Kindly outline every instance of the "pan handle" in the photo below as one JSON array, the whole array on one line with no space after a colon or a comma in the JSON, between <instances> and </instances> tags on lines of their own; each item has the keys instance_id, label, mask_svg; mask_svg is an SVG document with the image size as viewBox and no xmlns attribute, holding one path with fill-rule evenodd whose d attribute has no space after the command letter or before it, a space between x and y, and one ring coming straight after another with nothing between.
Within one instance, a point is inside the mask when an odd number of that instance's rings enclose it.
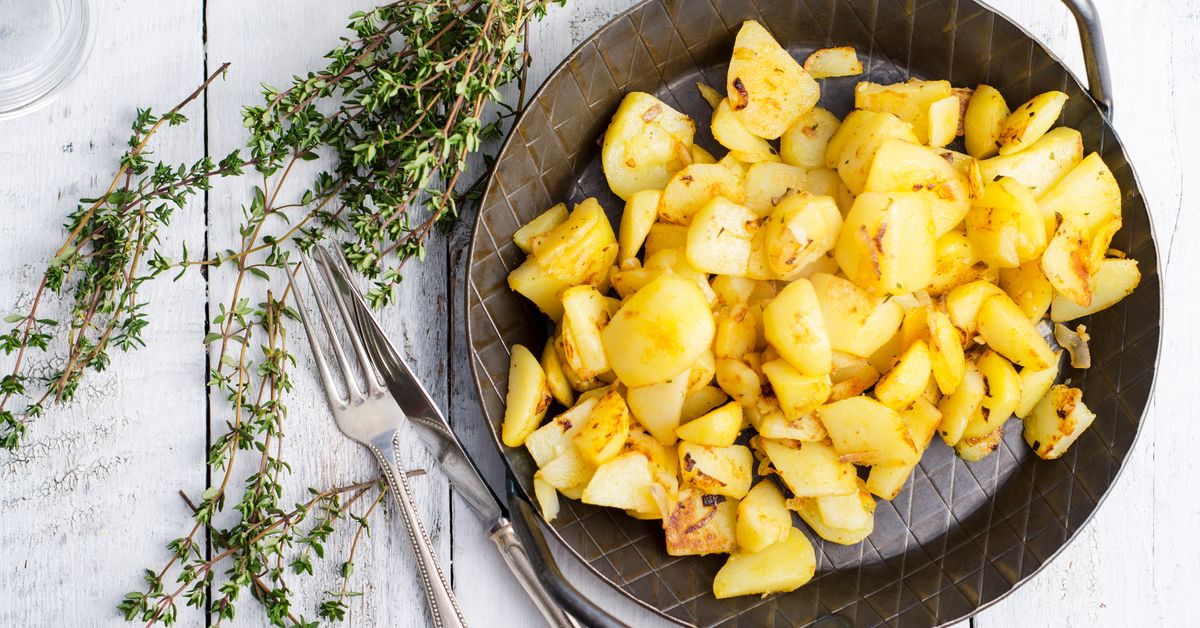
<instances>
[{"instance_id":1,"label":"pan handle","mask_svg":"<svg viewBox=\"0 0 1200 628\"><path fill-rule=\"evenodd\" d=\"M540 516L536 514L532 504L523 494L510 475L508 479L508 500L514 529L528 552L528 557L542 584L551 595L567 612L581 623L594 628L626 628L624 624L613 617L577 590L564 576L557 565L540 527Z\"/></svg>"},{"instance_id":2,"label":"pan handle","mask_svg":"<svg viewBox=\"0 0 1200 628\"><path fill-rule=\"evenodd\" d=\"M1112 82L1099 15L1092 0L1062 0L1075 17L1080 34L1089 86L1092 97L1097 102L1106 118L1111 121L1113 116Z\"/></svg>"}]
</instances>

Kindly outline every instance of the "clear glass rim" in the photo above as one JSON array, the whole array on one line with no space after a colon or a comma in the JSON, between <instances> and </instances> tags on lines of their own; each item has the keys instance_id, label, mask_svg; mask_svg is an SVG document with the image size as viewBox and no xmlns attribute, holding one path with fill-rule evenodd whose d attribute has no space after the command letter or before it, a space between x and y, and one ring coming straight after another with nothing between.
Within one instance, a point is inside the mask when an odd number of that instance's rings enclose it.
<instances>
[{"instance_id":1,"label":"clear glass rim","mask_svg":"<svg viewBox=\"0 0 1200 628\"><path fill-rule=\"evenodd\" d=\"M7 73L0 73L0 120L15 118L33 111L47 104L78 75L90 54L94 41L96 28L89 0L55 0L61 11L59 22L60 29L52 42L27 64Z\"/></svg>"}]
</instances>

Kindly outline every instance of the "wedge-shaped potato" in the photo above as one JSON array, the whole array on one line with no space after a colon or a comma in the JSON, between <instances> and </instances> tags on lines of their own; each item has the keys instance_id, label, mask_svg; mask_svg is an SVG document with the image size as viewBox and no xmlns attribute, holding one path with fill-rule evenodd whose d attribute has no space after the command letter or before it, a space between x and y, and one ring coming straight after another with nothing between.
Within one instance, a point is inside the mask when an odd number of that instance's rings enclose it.
<instances>
[{"instance_id":1,"label":"wedge-shaped potato","mask_svg":"<svg viewBox=\"0 0 1200 628\"><path fill-rule=\"evenodd\" d=\"M969 183L965 175L931 149L900 140L885 141L879 148L865 183L864 192L914 192L926 197L931 209L936 235L940 235L952 229L964 219L972 205Z\"/></svg>"},{"instance_id":2,"label":"wedge-shaped potato","mask_svg":"<svg viewBox=\"0 0 1200 628\"><path fill-rule=\"evenodd\" d=\"M825 156L829 142L841 124L835 115L820 107L815 107L798 118L780 138L780 155L784 163L809 170L825 168Z\"/></svg>"},{"instance_id":3,"label":"wedge-shaped potato","mask_svg":"<svg viewBox=\"0 0 1200 628\"><path fill-rule=\"evenodd\" d=\"M993 351L988 350L977 360L977 367L985 383L985 392L980 411L969 421L962 435L963 441L978 441L1003 426L1004 422L1012 416L1021 399L1021 379L1009 361Z\"/></svg>"},{"instance_id":4,"label":"wedge-shaped potato","mask_svg":"<svg viewBox=\"0 0 1200 628\"><path fill-rule=\"evenodd\" d=\"M799 372L785 360L777 359L763 363L762 369L771 386L772 390L777 397L783 417L790 422L797 421L814 411L826 401L830 395L832 384L829 375L815 376L808 376Z\"/></svg>"},{"instance_id":5,"label":"wedge-shaped potato","mask_svg":"<svg viewBox=\"0 0 1200 628\"><path fill-rule=\"evenodd\" d=\"M861 464L912 464L918 460L919 455L910 434L897 412L879 402L864 396L859 396L823 406L816 412L828 432L835 451L841 456L854 456L854 460Z\"/></svg>"},{"instance_id":6,"label":"wedge-shaped potato","mask_svg":"<svg viewBox=\"0 0 1200 628\"><path fill-rule=\"evenodd\" d=\"M556 458L540 468L535 474L535 480L540 480L552 486L564 495L573 499L579 499L595 471L595 466L585 460L577 448L572 446Z\"/></svg>"},{"instance_id":7,"label":"wedge-shaped potato","mask_svg":"<svg viewBox=\"0 0 1200 628\"><path fill-rule=\"evenodd\" d=\"M785 287L764 309L763 316L765 337L770 345L800 373L812 376L827 375L831 369L831 349L820 305L812 285L808 280L798 279Z\"/></svg>"},{"instance_id":8,"label":"wedge-shaped potato","mask_svg":"<svg viewBox=\"0 0 1200 628\"><path fill-rule=\"evenodd\" d=\"M969 421L981 408L986 392L984 379L975 364L968 362L960 385L941 400L938 406L941 416L938 430L947 445L952 446L960 441Z\"/></svg>"},{"instance_id":9,"label":"wedge-shaped potato","mask_svg":"<svg viewBox=\"0 0 1200 628\"><path fill-rule=\"evenodd\" d=\"M744 497L749 490L753 472L753 456L747 447L740 445L721 447L708 446L682 441L678 447L681 476L684 482L709 494L723 495L737 499Z\"/></svg>"},{"instance_id":10,"label":"wedge-shaped potato","mask_svg":"<svg viewBox=\"0 0 1200 628\"><path fill-rule=\"evenodd\" d=\"M658 208L659 219L665 222L684 225L690 224L694 215L715 198L722 197L736 203L744 203L745 197L741 183L740 176L721 164L693 164L677 172L667 183L663 189Z\"/></svg>"},{"instance_id":11,"label":"wedge-shaped potato","mask_svg":"<svg viewBox=\"0 0 1200 628\"><path fill-rule=\"evenodd\" d=\"M533 302L535 306L553 320L557 321L561 320L563 312L561 302L558 296L560 292L571 285L570 281L554 277L540 267L534 258L530 257L508 275L508 284L511 289Z\"/></svg>"},{"instance_id":12,"label":"wedge-shaped potato","mask_svg":"<svg viewBox=\"0 0 1200 628\"><path fill-rule=\"evenodd\" d=\"M810 581L815 574L816 566L815 552L811 543L800 530L791 527L789 518L789 527L784 538L754 553L743 549L731 555L725 564L717 573L713 582L713 594L716 599L723 599L745 595L763 595L793 591Z\"/></svg>"},{"instance_id":13,"label":"wedge-shaped potato","mask_svg":"<svg viewBox=\"0 0 1200 628\"><path fill-rule=\"evenodd\" d=\"M566 407L574 405L574 392L564 370L558 353L554 345L554 340L550 337L545 346L541 357L540 364L546 377L548 388L554 400Z\"/></svg>"},{"instance_id":14,"label":"wedge-shaped potato","mask_svg":"<svg viewBox=\"0 0 1200 628\"><path fill-rule=\"evenodd\" d=\"M564 310L564 340L563 345L567 351L566 360L571 363L580 377L590 379L610 370L608 360L601 338L601 332L608 322L609 317L606 298L591 286L584 285L568 288L561 294Z\"/></svg>"},{"instance_id":15,"label":"wedge-shaped potato","mask_svg":"<svg viewBox=\"0 0 1200 628\"><path fill-rule=\"evenodd\" d=\"M764 139L750 132L733 112L728 99L720 102L713 113L711 130L715 139L723 146L736 153L741 161L752 163L778 161L779 157L775 149Z\"/></svg>"},{"instance_id":16,"label":"wedge-shaped potato","mask_svg":"<svg viewBox=\"0 0 1200 628\"><path fill-rule=\"evenodd\" d=\"M899 327L904 315L903 309L893 300L873 296L850 281L834 275L823 273L816 273L809 278L820 304L831 346L834 350L861 357L870 356L891 338Z\"/></svg>"},{"instance_id":17,"label":"wedge-shaped potato","mask_svg":"<svg viewBox=\"0 0 1200 628\"><path fill-rule=\"evenodd\" d=\"M1141 277L1137 260L1111 258L1103 261L1092 279L1093 290L1090 306L1082 307L1073 301L1061 295L1054 296L1050 306L1051 320L1057 322L1071 321L1111 307L1122 300L1136 289L1140 282Z\"/></svg>"},{"instance_id":18,"label":"wedge-shaped potato","mask_svg":"<svg viewBox=\"0 0 1200 628\"><path fill-rule=\"evenodd\" d=\"M1029 415L1040 400L1047 394L1057 378L1061 352L1057 352L1055 362L1046 369L1034 369L1024 368L1020 370L1021 388L1021 397L1014 411L1015 416L1024 419Z\"/></svg>"},{"instance_id":19,"label":"wedge-shaped potato","mask_svg":"<svg viewBox=\"0 0 1200 628\"><path fill-rule=\"evenodd\" d=\"M774 207L763 227L767 262L773 272L785 280L797 279L808 267L826 255L835 245L842 226L842 217L834 200L826 196L813 196L802 193L787 195Z\"/></svg>"},{"instance_id":20,"label":"wedge-shaped potato","mask_svg":"<svg viewBox=\"0 0 1200 628\"><path fill-rule=\"evenodd\" d=\"M786 538L792 528L792 519L783 495L771 480L765 479L754 486L738 504L737 535L739 550L743 552L758 552L773 544Z\"/></svg>"},{"instance_id":21,"label":"wedge-shaped potato","mask_svg":"<svg viewBox=\"0 0 1200 628\"><path fill-rule=\"evenodd\" d=\"M696 86L700 94L712 109L716 109L725 98L725 95L707 83L697 81Z\"/></svg>"},{"instance_id":22,"label":"wedge-shaped potato","mask_svg":"<svg viewBox=\"0 0 1200 628\"><path fill-rule=\"evenodd\" d=\"M917 399L911 406L901 412L901 416L919 452L923 454L936 432L941 419L941 413L933 403L922 397ZM911 476L916 464L907 465L873 465L866 481L866 487L870 493L888 500L894 499Z\"/></svg>"},{"instance_id":23,"label":"wedge-shaped potato","mask_svg":"<svg viewBox=\"0 0 1200 628\"><path fill-rule=\"evenodd\" d=\"M733 445L740 431L743 422L742 407L738 402L730 402L680 426L676 431L677 438L694 444L717 447L729 447Z\"/></svg>"},{"instance_id":24,"label":"wedge-shaped potato","mask_svg":"<svg viewBox=\"0 0 1200 628\"><path fill-rule=\"evenodd\" d=\"M615 260L617 251L615 235L603 209L594 198L589 198L577 205L565 221L544 234L534 256L539 266L549 275L566 281L571 285L585 284L600 285Z\"/></svg>"},{"instance_id":25,"label":"wedge-shaped potato","mask_svg":"<svg viewBox=\"0 0 1200 628\"><path fill-rule=\"evenodd\" d=\"M714 321L705 296L692 280L665 273L640 290L626 301L602 332L602 341L613 370L623 383L631 387L646 386L666 381L686 370L710 348L715 332Z\"/></svg>"},{"instance_id":26,"label":"wedge-shaped potato","mask_svg":"<svg viewBox=\"0 0 1200 628\"><path fill-rule=\"evenodd\" d=\"M695 131L695 124L691 119L649 94L641 92L631 92L625 96L604 135L602 151L602 166L609 186L617 196L626 200L638 190L663 188L673 174L688 164Z\"/></svg>"},{"instance_id":27,"label":"wedge-shaped potato","mask_svg":"<svg viewBox=\"0 0 1200 628\"><path fill-rule=\"evenodd\" d=\"M706 273L734 275L744 274L749 263L752 241L758 228L757 215L749 209L719 196L711 201L695 215L688 232L687 255L690 265Z\"/></svg>"},{"instance_id":28,"label":"wedge-shaped potato","mask_svg":"<svg viewBox=\"0 0 1200 628\"><path fill-rule=\"evenodd\" d=\"M1036 328L1034 323L1027 318L1022 310L1004 293L987 297L980 306L977 325L977 330L989 347L1011 361L1024 367L1042 369L1051 365L1054 359L1054 353Z\"/></svg>"},{"instance_id":29,"label":"wedge-shaped potato","mask_svg":"<svg viewBox=\"0 0 1200 628\"><path fill-rule=\"evenodd\" d=\"M883 145L893 140L914 144L918 144L910 124L889 113L879 113L856 125L851 136L845 140L834 167L852 194L861 194L865 189L869 173L877 153ZM834 146L832 138L830 147Z\"/></svg>"},{"instance_id":30,"label":"wedge-shaped potato","mask_svg":"<svg viewBox=\"0 0 1200 628\"><path fill-rule=\"evenodd\" d=\"M700 555L733 552L736 548L736 526L737 502L722 495L709 495L692 488L683 488L664 521L667 553L673 556Z\"/></svg>"},{"instance_id":31,"label":"wedge-shaped potato","mask_svg":"<svg viewBox=\"0 0 1200 628\"><path fill-rule=\"evenodd\" d=\"M650 487L653 482L650 467L650 461L638 452L626 452L598 466L582 494L581 501L594 505L641 511L655 510L656 506Z\"/></svg>"},{"instance_id":32,"label":"wedge-shaped potato","mask_svg":"<svg viewBox=\"0 0 1200 628\"><path fill-rule=\"evenodd\" d=\"M746 194L746 206L762 219L769 216L778 204L791 192L800 192L807 189L807 175L805 170L799 167L777 162L763 161L749 167L744 178Z\"/></svg>"},{"instance_id":33,"label":"wedge-shaped potato","mask_svg":"<svg viewBox=\"0 0 1200 628\"><path fill-rule=\"evenodd\" d=\"M962 124L961 114L962 116L961 101L957 95L951 95L933 102L929 105L928 121L928 145L934 147L942 147L951 143L959 134L959 129Z\"/></svg>"},{"instance_id":34,"label":"wedge-shaped potato","mask_svg":"<svg viewBox=\"0 0 1200 628\"><path fill-rule=\"evenodd\" d=\"M1061 223L1054 235L1050 240L1041 260L1041 266L1044 274L1057 293L1071 300L1081 307L1090 307L1093 295L1091 271L1091 243L1087 235L1085 226L1076 220Z\"/></svg>"},{"instance_id":35,"label":"wedge-shaped potato","mask_svg":"<svg viewBox=\"0 0 1200 628\"><path fill-rule=\"evenodd\" d=\"M984 159L997 154L1000 144L1000 134L1011 112L1002 94L993 87L986 85L979 85L975 90L969 102L964 118L965 143L968 154L977 159Z\"/></svg>"},{"instance_id":36,"label":"wedge-shaped potato","mask_svg":"<svg viewBox=\"0 0 1200 628\"><path fill-rule=\"evenodd\" d=\"M555 227L567 220L568 212L565 203L559 203L539 215L516 231L513 236L514 243L524 252L528 254L533 252L536 247L541 241L543 236Z\"/></svg>"},{"instance_id":37,"label":"wedge-shaped potato","mask_svg":"<svg viewBox=\"0 0 1200 628\"><path fill-rule=\"evenodd\" d=\"M573 439L589 418L592 409L597 402L597 397L582 401L532 432L525 440L525 446L539 467L544 466L574 447Z\"/></svg>"},{"instance_id":38,"label":"wedge-shaped potato","mask_svg":"<svg viewBox=\"0 0 1200 628\"><path fill-rule=\"evenodd\" d=\"M936 267L934 226L929 202L924 195L912 192L887 194L870 192L858 196L846 219L834 252L840 268L856 284L877 294L905 294L923 289L931 282Z\"/></svg>"},{"instance_id":39,"label":"wedge-shaped potato","mask_svg":"<svg viewBox=\"0 0 1200 628\"><path fill-rule=\"evenodd\" d=\"M828 541L844 545L853 545L862 541L873 531L875 502L868 491L860 487L851 495L796 498L788 501L789 507L796 511L805 522L822 538Z\"/></svg>"},{"instance_id":40,"label":"wedge-shaped potato","mask_svg":"<svg viewBox=\"0 0 1200 628\"><path fill-rule=\"evenodd\" d=\"M643 387L629 388L627 394L627 402L631 412L637 421L652 435L664 445L671 445L676 441L675 431L682 419L682 409L687 392L688 372L677 375L668 381Z\"/></svg>"},{"instance_id":41,"label":"wedge-shaped potato","mask_svg":"<svg viewBox=\"0 0 1200 628\"><path fill-rule=\"evenodd\" d=\"M645 259L649 259L659 251L666 249L686 250L688 226L680 224L657 222L651 226L646 238L644 248Z\"/></svg>"},{"instance_id":42,"label":"wedge-shaped potato","mask_svg":"<svg viewBox=\"0 0 1200 628\"><path fill-rule=\"evenodd\" d=\"M959 230L952 230L938 237L935 246L936 265L934 275L926 291L933 297L940 296L959 286L981 278L988 270L986 263L981 261L966 234Z\"/></svg>"},{"instance_id":43,"label":"wedge-shaped potato","mask_svg":"<svg viewBox=\"0 0 1200 628\"><path fill-rule=\"evenodd\" d=\"M707 385L687 395L684 400L681 415L681 422L690 421L701 416L725 403L729 398L727 394L717 386Z\"/></svg>"},{"instance_id":44,"label":"wedge-shaped potato","mask_svg":"<svg viewBox=\"0 0 1200 628\"><path fill-rule=\"evenodd\" d=\"M795 443L763 438L760 445L774 468L794 495L798 497L812 497L826 495L847 495L857 492L857 475L853 465L848 462L842 462L832 447L819 442Z\"/></svg>"},{"instance_id":45,"label":"wedge-shaped potato","mask_svg":"<svg viewBox=\"0 0 1200 628\"><path fill-rule=\"evenodd\" d=\"M949 394L957 388L962 380L966 367L961 335L945 313L931 309L927 315L927 323L930 335L929 340L932 373L939 389L944 394Z\"/></svg>"},{"instance_id":46,"label":"wedge-shaped potato","mask_svg":"<svg viewBox=\"0 0 1200 628\"><path fill-rule=\"evenodd\" d=\"M618 391L610 390L600 398L592 409L585 424L574 436L574 442L584 459L593 465L598 466L620 453L629 435L630 423L630 413L625 401Z\"/></svg>"},{"instance_id":47,"label":"wedge-shaped potato","mask_svg":"<svg viewBox=\"0 0 1200 628\"><path fill-rule=\"evenodd\" d=\"M1004 292L999 288L990 282L979 280L958 286L949 292L946 297L946 309L953 324L969 336L974 335L976 328L979 310L984 300L989 297Z\"/></svg>"},{"instance_id":48,"label":"wedge-shaped potato","mask_svg":"<svg viewBox=\"0 0 1200 628\"><path fill-rule=\"evenodd\" d=\"M1006 155L1017 152L1034 143L1050 130L1059 117L1068 97L1064 92L1051 91L1037 95L1014 110L1005 121L998 138L1000 155Z\"/></svg>"},{"instance_id":49,"label":"wedge-shaped potato","mask_svg":"<svg viewBox=\"0 0 1200 628\"><path fill-rule=\"evenodd\" d=\"M955 445L955 454L966 462L976 462L991 454L998 448L1003 436L1003 428L998 428L993 431L978 437L965 437Z\"/></svg>"},{"instance_id":50,"label":"wedge-shaped potato","mask_svg":"<svg viewBox=\"0 0 1200 628\"><path fill-rule=\"evenodd\" d=\"M731 107L736 117L748 131L764 139L777 139L802 115L815 105L819 97L819 85L774 38L765 28L755 21L745 21L736 36L727 76L727 92Z\"/></svg>"},{"instance_id":51,"label":"wedge-shaped potato","mask_svg":"<svg viewBox=\"0 0 1200 628\"><path fill-rule=\"evenodd\" d=\"M1047 244L1045 225L1036 200L1028 188L1011 178L1003 178L985 184L983 197L974 203L966 217L967 235L980 258L990 266L998 268L1016 268L1022 263L1039 258Z\"/></svg>"},{"instance_id":52,"label":"wedge-shaped potato","mask_svg":"<svg viewBox=\"0 0 1200 628\"><path fill-rule=\"evenodd\" d=\"M835 77L854 76L862 74L863 66L857 55L856 50L851 46L819 49L810 54L804 62L804 69L815 79Z\"/></svg>"},{"instance_id":53,"label":"wedge-shaped potato","mask_svg":"<svg viewBox=\"0 0 1200 628\"><path fill-rule=\"evenodd\" d=\"M948 81L922 81L914 79L908 82L885 85L864 81L857 84L855 90L855 108L894 115L911 125L920 144L928 144L930 137L930 106L935 102L953 96L952 87Z\"/></svg>"},{"instance_id":54,"label":"wedge-shaped potato","mask_svg":"<svg viewBox=\"0 0 1200 628\"><path fill-rule=\"evenodd\" d=\"M756 369L746 362L740 359L730 358L717 358L716 363L716 380L721 389L736 401L744 406L753 406L760 400L762 395L763 379Z\"/></svg>"},{"instance_id":55,"label":"wedge-shaped potato","mask_svg":"<svg viewBox=\"0 0 1200 628\"><path fill-rule=\"evenodd\" d=\"M1026 441L1039 457L1049 460L1061 457L1066 451L1093 422L1096 417L1083 403L1081 390L1063 385L1054 385L1035 407L1032 413L1025 418L1024 436Z\"/></svg>"},{"instance_id":56,"label":"wedge-shaped potato","mask_svg":"<svg viewBox=\"0 0 1200 628\"><path fill-rule=\"evenodd\" d=\"M1018 268L1001 270L999 278L1001 287L1026 315L1032 321L1037 321L1043 318L1051 305L1055 290L1042 271L1040 261L1034 260L1021 264Z\"/></svg>"},{"instance_id":57,"label":"wedge-shaped potato","mask_svg":"<svg viewBox=\"0 0 1200 628\"><path fill-rule=\"evenodd\" d=\"M1031 189L1035 196L1039 198L1043 195L1083 159L1083 146L1082 137L1078 131L1065 127L1059 127L1048 132L1037 141L1016 153L992 157L979 163L984 180L994 180L999 177L1012 177Z\"/></svg>"},{"instance_id":58,"label":"wedge-shaped potato","mask_svg":"<svg viewBox=\"0 0 1200 628\"><path fill-rule=\"evenodd\" d=\"M523 346L518 344L513 346L510 356L510 365L506 398L506 407L501 430L503 443L509 447L518 447L524 444L527 437L537 428L551 403L551 397L544 373L537 359Z\"/></svg>"},{"instance_id":59,"label":"wedge-shaped potato","mask_svg":"<svg viewBox=\"0 0 1200 628\"><path fill-rule=\"evenodd\" d=\"M618 262L636 258L657 217L657 211L662 191L648 189L634 193L627 199L620 223L618 238Z\"/></svg>"},{"instance_id":60,"label":"wedge-shaped potato","mask_svg":"<svg viewBox=\"0 0 1200 628\"><path fill-rule=\"evenodd\" d=\"M883 376L876 385L874 393L879 402L898 412L902 411L923 395L931 375L932 363L928 346L923 340L917 340L910 345L894 367Z\"/></svg>"},{"instance_id":61,"label":"wedge-shaped potato","mask_svg":"<svg viewBox=\"0 0 1200 628\"><path fill-rule=\"evenodd\" d=\"M652 471L657 470L676 479L678 475L678 458L676 448L672 445L664 445L654 437L638 426L631 426L629 435L623 447L623 452L636 452L648 458L652 465Z\"/></svg>"},{"instance_id":62,"label":"wedge-shaped potato","mask_svg":"<svg viewBox=\"0 0 1200 628\"><path fill-rule=\"evenodd\" d=\"M1121 224L1121 190L1111 172L1098 153L1091 153L1072 169L1039 199L1039 207L1046 217L1048 232L1060 221L1082 225L1085 236L1090 242L1107 234L1109 239L1095 244L1092 250L1098 250L1100 260L1108 247L1109 241ZM1115 222L1115 230L1109 226Z\"/></svg>"},{"instance_id":63,"label":"wedge-shaped potato","mask_svg":"<svg viewBox=\"0 0 1200 628\"><path fill-rule=\"evenodd\" d=\"M535 476L534 481L534 491L537 502L543 518L547 523L551 522L557 517L560 507L557 490L552 486L541 479Z\"/></svg>"}]
</instances>

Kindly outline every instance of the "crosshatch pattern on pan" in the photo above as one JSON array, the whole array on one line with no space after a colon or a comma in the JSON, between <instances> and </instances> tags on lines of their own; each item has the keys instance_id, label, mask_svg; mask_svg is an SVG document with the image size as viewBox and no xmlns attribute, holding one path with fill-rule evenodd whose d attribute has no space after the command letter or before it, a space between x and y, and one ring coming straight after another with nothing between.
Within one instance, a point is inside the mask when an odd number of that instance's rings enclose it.
<instances>
[{"instance_id":1,"label":"crosshatch pattern on pan","mask_svg":"<svg viewBox=\"0 0 1200 628\"><path fill-rule=\"evenodd\" d=\"M971 0L652 0L615 19L575 51L551 76L522 116L500 157L480 211L472 246L467 294L472 363L486 418L497 432L502 415L510 346L518 342L539 350L546 337L546 323L533 306L507 288L506 276L524 257L510 239L516 228L559 200L574 203L595 195L615 220L623 204L607 188L599 163L598 141L624 93L647 90L697 120L697 141L712 149L708 109L693 87L697 79L722 87L734 33L744 19L758 19L800 59L816 47L853 44L864 60L865 77L822 80L822 105L843 116L852 106L852 83L862 78L891 83L911 77L946 78L956 85L993 84L1015 105L1042 91L1059 88L1071 97L1060 121L1081 131L1087 151L1099 151L1122 187L1124 226L1112 245L1140 260L1143 285L1122 304L1087 319L1094 367L1086 371L1065 370L1061 377L1080 387L1098 419L1060 461L1039 461L1024 443L1018 421L1009 421L1000 450L979 463L964 463L936 439L908 485L893 502L879 501L874 532L863 544L847 547L826 543L805 528L818 551L818 572L813 581L793 594L714 600L710 583L725 557L668 557L659 525L566 499L552 530L581 561L634 600L676 621L701 625L792 626L835 614L857 624L929 625L953 622L1002 597L1053 557L1089 518L1113 482L1133 444L1150 393L1159 346L1161 303L1157 254L1149 218L1133 172L1116 137L1078 81L1020 27ZM520 486L530 495L534 464L527 452L500 447Z\"/></svg>"}]
</instances>

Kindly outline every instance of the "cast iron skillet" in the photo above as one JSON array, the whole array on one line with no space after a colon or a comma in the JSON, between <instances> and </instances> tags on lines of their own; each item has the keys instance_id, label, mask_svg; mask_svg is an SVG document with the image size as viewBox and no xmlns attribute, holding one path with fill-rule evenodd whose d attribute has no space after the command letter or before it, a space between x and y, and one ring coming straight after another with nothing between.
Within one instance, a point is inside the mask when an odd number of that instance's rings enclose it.
<instances>
[{"instance_id":1,"label":"cast iron skillet","mask_svg":"<svg viewBox=\"0 0 1200 628\"><path fill-rule=\"evenodd\" d=\"M1087 152L1099 151L1122 188L1124 227L1112 244L1140 261L1143 284L1123 303L1087 319L1094 367L1082 373L1065 367L1061 377L1080 387L1098 419L1061 460L1038 460L1023 441L1019 421L1009 421L1000 450L976 464L963 462L937 440L897 499L879 502L874 531L864 543L848 547L823 542L813 533L819 568L813 581L791 594L714 600L710 585L725 556L675 558L666 554L660 525L565 499L559 518L543 528L530 505L534 464L524 449L499 448L511 471L510 500L548 588L573 613L590 624L617 625L616 621L570 586L558 570L542 536L546 528L599 576L644 607L680 623L702 625L900 624L931 625L957 621L1002 598L1053 558L1088 520L1114 482L1135 441L1153 383L1160 339L1161 289L1152 226L1137 179L1111 124L1111 92L1098 21L1090 0L1064 0L1080 23L1091 93L1053 55L1017 25L974 0L646 0L606 25L577 48L547 80L517 122L501 153L475 223L466 291L472 368L487 420L497 434L503 411L509 347L516 342L540 350L548 332L544 317L506 286L506 275L524 259L510 237L519 226L555 203L597 197L616 223L622 203L608 190L600 166L598 141L624 93L647 90L697 120L700 144L718 149L708 131L709 110L693 86L698 79L722 87L733 38L743 19L758 19L800 60L817 47L853 44L864 60L866 77L823 80L821 105L842 116L852 108L852 84L860 78L889 83L912 77L949 79L954 85L992 84L1015 106L1043 90L1062 90L1070 96L1060 122L1081 131Z\"/></svg>"}]
</instances>

